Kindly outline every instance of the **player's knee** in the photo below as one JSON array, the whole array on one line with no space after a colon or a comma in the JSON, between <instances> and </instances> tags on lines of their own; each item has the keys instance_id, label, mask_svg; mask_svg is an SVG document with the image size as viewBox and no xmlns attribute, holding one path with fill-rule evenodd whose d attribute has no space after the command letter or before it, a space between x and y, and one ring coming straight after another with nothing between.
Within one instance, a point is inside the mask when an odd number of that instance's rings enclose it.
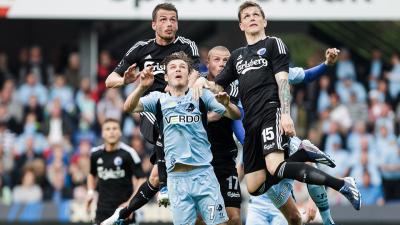
<instances>
[{"instance_id":1,"label":"player's knee","mask_svg":"<svg viewBox=\"0 0 400 225\"><path fill-rule=\"evenodd\" d=\"M294 210L292 211L291 211L287 218L288 222L289 225L302 225L302 221L300 213L298 210Z\"/></svg>"}]
</instances>

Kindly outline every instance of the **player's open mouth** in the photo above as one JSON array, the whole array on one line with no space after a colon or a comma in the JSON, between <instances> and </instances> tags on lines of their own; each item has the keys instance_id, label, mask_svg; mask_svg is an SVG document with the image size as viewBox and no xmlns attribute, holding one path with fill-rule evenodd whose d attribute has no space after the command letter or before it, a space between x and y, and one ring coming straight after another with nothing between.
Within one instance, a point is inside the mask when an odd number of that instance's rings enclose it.
<instances>
[{"instance_id":1,"label":"player's open mouth","mask_svg":"<svg viewBox=\"0 0 400 225\"><path fill-rule=\"evenodd\" d=\"M178 79L182 78L182 75L176 75L176 77L174 78Z\"/></svg>"}]
</instances>

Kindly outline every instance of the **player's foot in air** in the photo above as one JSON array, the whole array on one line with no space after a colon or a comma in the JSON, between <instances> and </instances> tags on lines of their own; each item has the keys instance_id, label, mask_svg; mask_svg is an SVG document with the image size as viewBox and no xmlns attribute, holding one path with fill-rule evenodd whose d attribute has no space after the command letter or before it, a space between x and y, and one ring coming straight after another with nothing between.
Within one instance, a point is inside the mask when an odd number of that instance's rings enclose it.
<instances>
[{"instance_id":1,"label":"player's foot in air","mask_svg":"<svg viewBox=\"0 0 400 225\"><path fill-rule=\"evenodd\" d=\"M314 160L317 163L325 164L326 165L333 168L336 167L335 161L327 154L323 152L317 147L308 140L307 141L306 139L301 141L299 148L305 150L310 159Z\"/></svg>"},{"instance_id":2,"label":"player's foot in air","mask_svg":"<svg viewBox=\"0 0 400 225\"><path fill-rule=\"evenodd\" d=\"M338 191L341 193L350 201L352 205L356 210L360 210L361 206L361 194L358 189L355 182L354 178L350 177L345 177L344 180L344 186Z\"/></svg>"},{"instance_id":3,"label":"player's foot in air","mask_svg":"<svg viewBox=\"0 0 400 225\"><path fill-rule=\"evenodd\" d=\"M118 225L122 224L123 220L124 219L119 219L120 212L123 208L124 207L120 207L116 209L113 215L102 222L101 221L100 225Z\"/></svg>"},{"instance_id":4,"label":"player's foot in air","mask_svg":"<svg viewBox=\"0 0 400 225\"><path fill-rule=\"evenodd\" d=\"M168 190L166 186L162 187L159 191L158 198L158 202L160 207L162 206L166 207L170 204L168 194Z\"/></svg>"}]
</instances>

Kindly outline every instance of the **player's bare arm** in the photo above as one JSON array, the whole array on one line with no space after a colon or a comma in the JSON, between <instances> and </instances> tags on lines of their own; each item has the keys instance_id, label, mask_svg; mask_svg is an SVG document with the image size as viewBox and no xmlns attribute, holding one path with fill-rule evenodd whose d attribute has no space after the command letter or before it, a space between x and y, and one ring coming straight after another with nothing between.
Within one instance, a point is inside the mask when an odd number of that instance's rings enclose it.
<instances>
[{"instance_id":1,"label":"player's bare arm","mask_svg":"<svg viewBox=\"0 0 400 225\"><path fill-rule=\"evenodd\" d=\"M127 112L142 112L144 109L142 103L138 100L140 100L140 98L149 87L153 84L154 80L153 68L151 67L147 67L141 71L140 74L140 82L137 88L129 95L124 104L124 111Z\"/></svg>"},{"instance_id":2,"label":"player's bare arm","mask_svg":"<svg viewBox=\"0 0 400 225\"><path fill-rule=\"evenodd\" d=\"M234 120L240 119L241 115L239 108L232 103L230 101L230 96L225 92L219 92L219 93L215 95L216 100L222 104L226 109L226 113L225 111L224 116Z\"/></svg>"},{"instance_id":3,"label":"player's bare arm","mask_svg":"<svg viewBox=\"0 0 400 225\"><path fill-rule=\"evenodd\" d=\"M136 64L133 64L125 71L123 76L115 72L112 72L107 78L105 82L107 88L118 88L131 83L135 82L140 74L141 73L136 74Z\"/></svg>"},{"instance_id":4,"label":"player's bare arm","mask_svg":"<svg viewBox=\"0 0 400 225\"><path fill-rule=\"evenodd\" d=\"M198 100L201 95L202 97L202 92L203 88L207 88L208 89L215 94L217 94L224 91L223 87L219 85L212 81L208 81L206 78L202 77L201 77L196 80L192 87L193 91L193 96L195 100Z\"/></svg>"},{"instance_id":5,"label":"player's bare arm","mask_svg":"<svg viewBox=\"0 0 400 225\"><path fill-rule=\"evenodd\" d=\"M97 183L97 178L91 174L90 173L87 177L87 203L86 208L87 206L87 211L91 210L90 209L91 203L93 202L94 196L94 190L96 189Z\"/></svg>"},{"instance_id":6,"label":"player's bare arm","mask_svg":"<svg viewBox=\"0 0 400 225\"><path fill-rule=\"evenodd\" d=\"M278 85L278 91L281 107L281 126L286 135L293 136L295 135L294 125L292 120L290 116L290 100L291 102L290 87L288 81L288 73L286 72L280 72L276 74L275 73L275 78Z\"/></svg>"}]
</instances>

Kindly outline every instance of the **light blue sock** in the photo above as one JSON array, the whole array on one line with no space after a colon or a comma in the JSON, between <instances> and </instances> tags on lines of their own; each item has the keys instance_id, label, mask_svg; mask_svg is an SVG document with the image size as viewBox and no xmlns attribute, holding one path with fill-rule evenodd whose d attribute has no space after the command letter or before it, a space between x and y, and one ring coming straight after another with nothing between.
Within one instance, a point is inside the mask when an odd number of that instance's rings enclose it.
<instances>
[{"instance_id":1,"label":"light blue sock","mask_svg":"<svg viewBox=\"0 0 400 225\"><path fill-rule=\"evenodd\" d=\"M335 224L331 216L327 195L327 193L324 187L319 185L313 185L307 184L308 191L310 196L318 208L321 215L322 219L324 225L333 225Z\"/></svg>"}]
</instances>

